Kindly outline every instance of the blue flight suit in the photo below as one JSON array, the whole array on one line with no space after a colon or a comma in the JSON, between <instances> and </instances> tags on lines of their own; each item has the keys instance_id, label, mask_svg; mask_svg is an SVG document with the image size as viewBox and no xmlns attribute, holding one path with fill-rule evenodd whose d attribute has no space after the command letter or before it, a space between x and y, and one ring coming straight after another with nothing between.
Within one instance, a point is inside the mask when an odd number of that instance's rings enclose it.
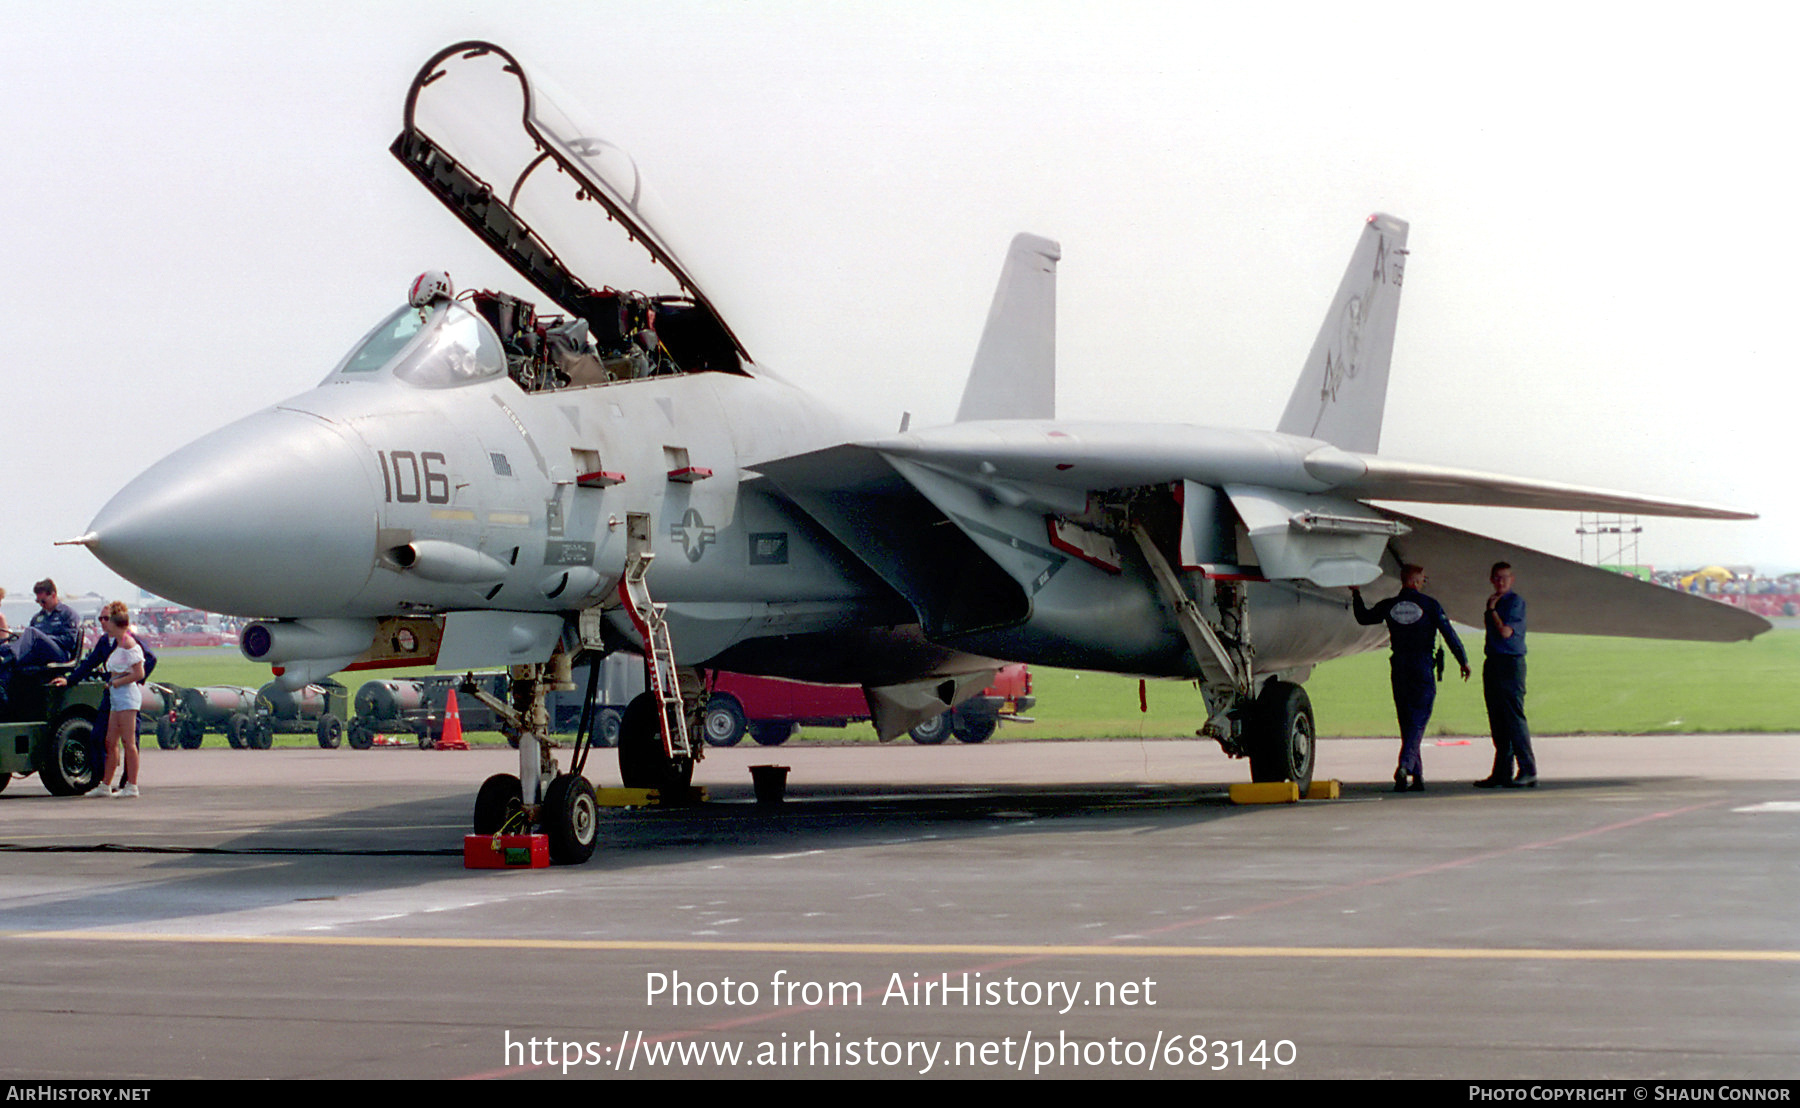
<instances>
[{"instance_id":1,"label":"blue flight suit","mask_svg":"<svg viewBox=\"0 0 1800 1108\"><path fill-rule=\"evenodd\" d=\"M1515 779L1515 761L1518 778L1536 780L1537 770L1523 703L1526 692L1526 604L1516 593L1509 591L1498 599L1493 610L1501 623L1512 630L1512 636L1503 637L1495 630L1492 620L1486 620L1485 657L1483 671L1484 694L1495 750L1495 760L1490 780L1503 785Z\"/></svg>"},{"instance_id":2,"label":"blue flight suit","mask_svg":"<svg viewBox=\"0 0 1800 1108\"><path fill-rule=\"evenodd\" d=\"M41 610L32 616L28 627L20 633L17 639L0 651L0 669L7 663L15 670L40 669L48 664L73 660L78 652L80 640L78 617L67 604L59 603L48 610Z\"/></svg>"},{"instance_id":3,"label":"blue flight suit","mask_svg":"<svg viewBox=\"0 0 1800 1108\"><path fill-rule=\"evenodd\" d=\"M1465 649L1438 602L1417 590L1403 587L1399 594L1368 608L1358 593L1352 593L1355 618L1360 625L1388 624L1391 649L1390 663L1392 687L1402 742L1398 772L1416 779L1422 776L1421 744L1435 701L1436 678L1433 661L1437 635L1441 633L1461 666L1468 666Z\"/></svg>"}]
</instances>

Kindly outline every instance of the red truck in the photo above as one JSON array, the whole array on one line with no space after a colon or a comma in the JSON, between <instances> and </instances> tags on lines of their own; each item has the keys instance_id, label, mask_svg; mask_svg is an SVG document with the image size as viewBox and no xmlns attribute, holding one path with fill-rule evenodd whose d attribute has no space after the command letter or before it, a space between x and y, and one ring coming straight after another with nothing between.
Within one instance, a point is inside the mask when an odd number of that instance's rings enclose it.
<instances>
[{"instance_id":1,"label":"red truck","mask_svg":"<svg viewBox=\"0 0 1800 1108\"><path fill-rule=\"evenodd\" d=\"M842 727L871 718L861 687L813 684L723 672L718 677L704 717L704 736L709 745L734 746L748 733L760 745L771 746L785 742L798 726ZM1003 666L990 687L953 710L917 726L910 733L915 742L933 745L944 742L952 733L962 742L979 743L992 736L1002 719L1030 722L1023 714L1034 705L1029 671L1024 664Z\"/></svg>"}]
</instances>

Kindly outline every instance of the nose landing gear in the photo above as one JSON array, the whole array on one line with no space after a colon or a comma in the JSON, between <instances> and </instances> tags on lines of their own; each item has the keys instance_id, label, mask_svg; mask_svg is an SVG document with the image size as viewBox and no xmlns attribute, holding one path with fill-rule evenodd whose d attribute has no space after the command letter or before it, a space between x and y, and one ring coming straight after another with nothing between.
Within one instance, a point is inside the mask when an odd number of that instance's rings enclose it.
<instances>
[{"instance_id":1,"label":"nose landing gear","mask_svg":"<svg viewBox=\"0 0 1800 1108\"><path fill-rule=\"evenodd\" d=\"M581 864L591 858L597 842L598 812L594 788L582 774L592 721L592 711L584 711L567 774L559 771L553 752L556 744L547 737L549 718L544 699L550 690L573 688L567 655L559 650L550 663L513 667L511 705L498 699L466 678L459 691L485 704L519 733L520 774L497 774L485 780L476 796L472 824L475 834L489 835L509 831L525 832L535 825L547 837L551 862L558 864ZM588 700L591 708L594 690L590 686Z\"/></svg>"}]
</instances>

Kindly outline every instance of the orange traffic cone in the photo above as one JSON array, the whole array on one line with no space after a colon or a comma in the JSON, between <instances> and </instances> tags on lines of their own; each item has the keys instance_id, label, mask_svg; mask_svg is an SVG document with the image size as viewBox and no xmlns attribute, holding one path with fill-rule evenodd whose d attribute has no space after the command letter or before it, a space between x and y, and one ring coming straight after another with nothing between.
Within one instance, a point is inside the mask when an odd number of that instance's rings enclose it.
<instances>
[{"instance_id":1,"label":"orange traffic cone","mask_svg":"<svg viewBox=\"0 0 1800 1108\"><path fill-rule=\"evenodd\" d=\"M439 749L468 750L469 746L464 738L456 694L456 689L449 689L446 705L446 717L442 734L435 745Z\"/></svg>"}]
</instances>

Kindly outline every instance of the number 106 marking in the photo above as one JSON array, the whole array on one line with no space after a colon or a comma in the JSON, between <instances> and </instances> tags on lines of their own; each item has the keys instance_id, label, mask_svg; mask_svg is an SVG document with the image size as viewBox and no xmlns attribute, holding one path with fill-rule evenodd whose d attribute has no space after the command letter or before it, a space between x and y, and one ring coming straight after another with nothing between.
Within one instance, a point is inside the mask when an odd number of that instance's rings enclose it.
<instances>
[{"instance_id":1,"label":"number 106 marking","mask_svg":"<svg viewBox=\"0 0 1800 1108\"><path fill-rule=\"evenodd\" d=\"M447 464L446 456L438 452L397 451L390 452L378 451L384 487L384 502L417 503L422 499L430 504L448 504L450 497L448 475L443 469Z\"/></svg>"}]
</instances>

